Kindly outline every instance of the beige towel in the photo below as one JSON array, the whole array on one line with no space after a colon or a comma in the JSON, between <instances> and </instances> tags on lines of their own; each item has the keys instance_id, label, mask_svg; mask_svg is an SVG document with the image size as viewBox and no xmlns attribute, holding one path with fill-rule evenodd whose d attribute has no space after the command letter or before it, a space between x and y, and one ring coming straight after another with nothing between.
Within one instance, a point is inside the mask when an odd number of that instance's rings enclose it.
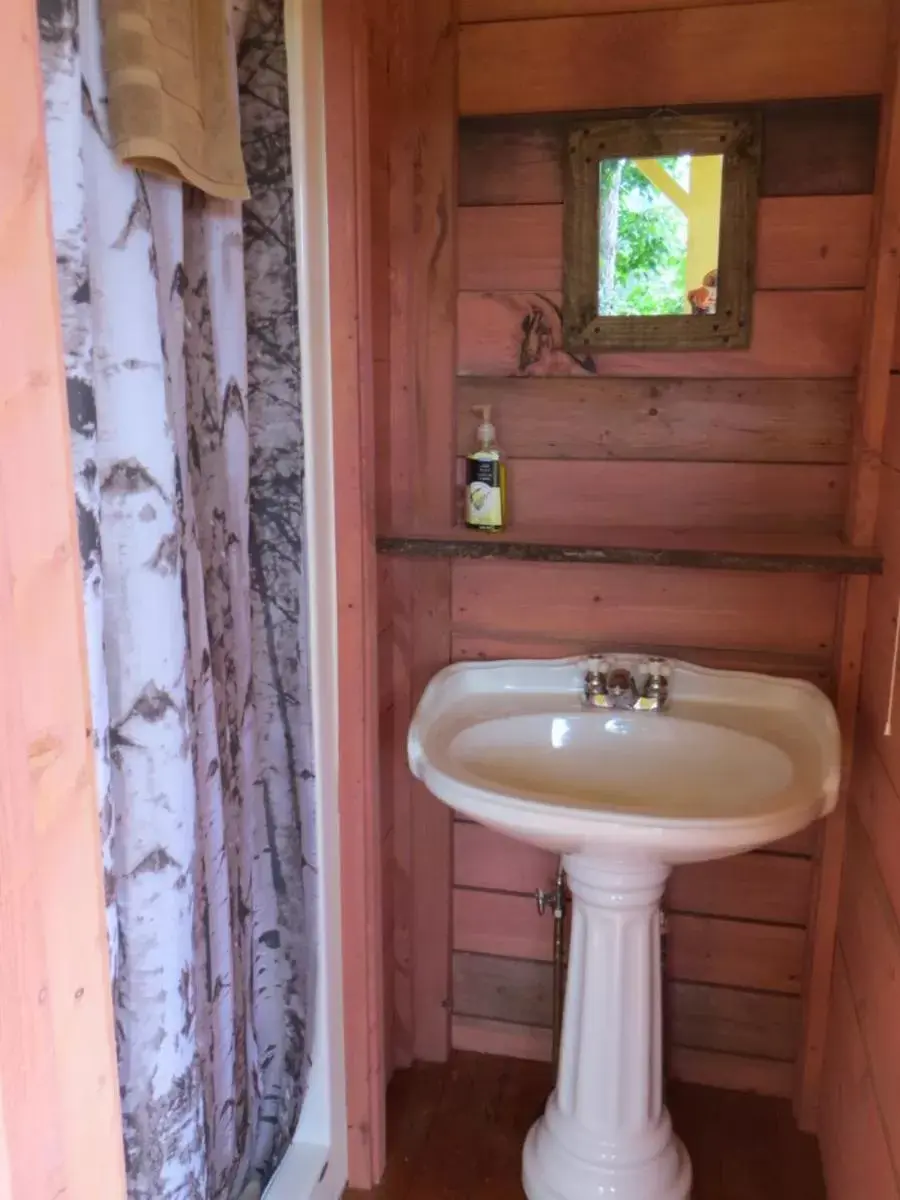
<instances>
[{"instance_id":1,"label":"beige towel","mask_svg":"<svg viewBox=\"0 0 900 1200\"><path fill-rule=\"evenodd\" d=\"M228 199L246 199L249 195L241 147L236 89L234 52L227 26L226 0L101 0L109 90L110 123L114 148L120 160L138 168L178 178L211 195Z\"/></svg>"}]
</instances>

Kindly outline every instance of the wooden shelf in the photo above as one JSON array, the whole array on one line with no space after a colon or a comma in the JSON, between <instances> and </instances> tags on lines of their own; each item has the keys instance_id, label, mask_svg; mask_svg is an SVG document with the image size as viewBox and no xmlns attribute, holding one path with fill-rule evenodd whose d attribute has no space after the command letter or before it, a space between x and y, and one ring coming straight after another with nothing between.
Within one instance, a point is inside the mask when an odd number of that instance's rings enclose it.
<instances>
[{"instance_id":1,"label":"wooden shelf","mask_svg":"<svg viewBox=\"0 0 900 1200\"><path fill-rule=\"evenodd\" d=\"M378 553L404 557L488 559L529 562L615 564L771 572L811 572L850 575L874 575L882 572L882 556L873 548L853 547L836 535L796 535L747 533L711 530L660 530L644 529L567 532L564 536L543 530L514 529L498 534L486 534L461 527L438 533L394 534L377 538Z\"/></svg>"}]
</instances>

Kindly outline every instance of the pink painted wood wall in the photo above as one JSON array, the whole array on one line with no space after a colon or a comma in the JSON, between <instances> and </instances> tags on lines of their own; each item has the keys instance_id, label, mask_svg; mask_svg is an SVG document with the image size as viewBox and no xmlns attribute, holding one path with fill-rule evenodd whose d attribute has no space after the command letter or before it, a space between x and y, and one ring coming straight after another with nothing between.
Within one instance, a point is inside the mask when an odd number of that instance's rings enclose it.
<instances>
[{"instance_id":1,"label":"pink painted wood wall","mask_svg":"<svg viewBox=\"0 0 900 1200\"><path fill-rule=\"evenodd\" d=\"M887 435L882 461L877 540L885 555L885 574L872 581L868 608L855 762L848 798L848 833L842 885L819 1127L830 1200L896 1200L900 1195L900 724L895 718L892 736L884 736L900 586L900 391L894 382L891 393Z\"/></svg>"},{"instance_id":2,"label":"pink painted wood wall","mask_svg":"<svg viewBox=\"0 0 900 1200\"><path fill-rule=\"evenodd\" d=\"M718 527L767 533L837 533L853 497L856 372L868 321L865 306L887 0L725 4L647 0L468 0L436 3L426 16L407 0L384 0L374 21L372 63L379 85L372 245L387 259L375 311L385 346L375 384L376 514L380 534L444 532L458 517L452 491L457 459L472 444L472 404L493 403L510 464L512 517L518 532L543 523L562 533L614 525ZM379 569L379 684L385 940L392 967L385 984L392 1066L445 1055L450 1045L542 1056L548 1049L551 926L535 915L531 891L550 880L553 861L460 822L453 824L408 777L403 746L411 711L430 672L467 658L577 654L598 643L652 646L719 665L802 674L830 689L848 676L840 658L847 593L838 577L462 561L395 561ZM644 74L625 69L619 47L632 40L668 48L654 63L652 84L662 104L760 104L765 128L754 335L748 351L605 355L579 362L563 350L559 317L563 127L567 113L653 104ZM670 997L674 1072L704 1081L789 1095L803 1048L808 961L827 992L829 929L811 918L821 879L819 829L731 865L677 873L669 899L673 915ZM607 71L572 69L572 53L617 63ZM774 44L773 19L790 45L804 45L803 64ZM856 17L852 47L846 38L851 7ZM711 73L694 69L700 59L718 64ZM801 1090L815 1094L815 1069Z\"/></svg>"}]
</instances>

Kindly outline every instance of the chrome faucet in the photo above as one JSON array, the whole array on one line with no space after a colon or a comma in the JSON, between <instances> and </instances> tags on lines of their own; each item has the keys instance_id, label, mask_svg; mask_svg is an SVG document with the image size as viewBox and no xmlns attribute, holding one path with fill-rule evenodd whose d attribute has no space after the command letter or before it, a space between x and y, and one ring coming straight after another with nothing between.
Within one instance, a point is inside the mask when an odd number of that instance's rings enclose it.
<instances>
[{"instance_id":1,"label":"chrome faucet","mask_svg":"<svg viewBox=\"0 0 900 1200\"><path fill-rule=\"evenodd\" d=\"M639 696L637 685L631 672L626 667L618 667L609 672L607 679L607 695L610 701L610 707L617 709L635 709Z\"/></svg>"},{"instance_id":2,"label":"chrome faucet","mask_svg":"<svg viewBox=\"0 0 900 1200\"><path fill-rule=\"evenodd\" d=\"M643 665L646 673L642 690L635 707L644 711L661 711L666 707L669 693L669 685L670 665L665 659L657 657L651 657Z\"/></svg>"},{"instance_id":3,"label":"chrome faucet","mask_svg":"<svg viewBox=\"0 0 900 1200\"><path fill-rule=\"evenodd\" d=\"M643 663L644 681L640 689L631 671L624 666L610 667L608 659L590 658L584 680L584 697L586 706L604 709L624 709L659 712L663 711L668 701L670 665L665 659L653 657Z\"/></svg>"},{"instance_id":4,"label":"chrome faucet","mask_svg":"<svg viewBox=\"0 0 900 1200\"><path fill-rule=\"evenodd\" d=\"M605 659L591 658L588 662L588 667L584 680L584 695L586 706L604 708L609 707L607 693L607 678L608 664Z\"/></svg>"}]
</instances>

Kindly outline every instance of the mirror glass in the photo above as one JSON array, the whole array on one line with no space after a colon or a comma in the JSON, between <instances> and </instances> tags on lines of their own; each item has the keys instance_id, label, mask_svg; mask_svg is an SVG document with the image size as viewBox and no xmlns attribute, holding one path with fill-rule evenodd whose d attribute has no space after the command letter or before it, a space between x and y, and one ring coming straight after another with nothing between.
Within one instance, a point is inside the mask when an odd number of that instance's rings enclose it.
<instances>
[{"instance_id":1,"label":"mirror glass","mask_svg":"<svg viewBox=\"0 0 900 1200\"><path fill-rule=\"evenodd\" d=\"M686 315L715 315L718 279L724 155L682 154L655 158L602 158L597 165L599 173L598 239L599 259L597 311L599 317Z\"/></svg>"}]
</instances>

